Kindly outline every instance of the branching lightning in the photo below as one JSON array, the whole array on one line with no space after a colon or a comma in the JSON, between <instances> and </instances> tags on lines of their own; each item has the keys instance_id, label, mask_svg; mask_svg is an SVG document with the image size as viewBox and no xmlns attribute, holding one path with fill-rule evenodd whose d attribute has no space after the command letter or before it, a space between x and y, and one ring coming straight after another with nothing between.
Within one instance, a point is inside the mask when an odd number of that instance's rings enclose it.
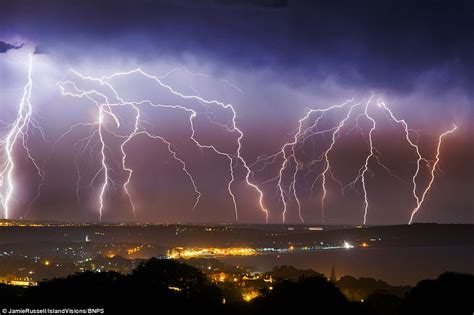
<instances>
[{"instance_id":1,"label":"branching lightning","mask_svg":"<svg viewBox=\"0 0 474 315\"><path fill-rule=\"evenodd\" d=\"M33 70L33 55L29 53L28 62L28 79L26 84L23 89L22 96L19 104L16 118L10 126L7 135L0 141L3 151L2 161L0 167L0 201L3 211L3 218L8 219L10 216L11 204L15 191L16 187L15 170L16 166L15 159L15 148L18 143L21 144L23 150L29 160L35 168L38 176L43 177L43 172L40 165L31 153L29 143L29 136L34 128L44 137L43 129L39 125L33 116L33 107L31 99L33 84L32 72Z\"/></svg>"},{"instance_id":2,"label":"branching lightning","mask_svg":"<svg viewBox=\"0 0 474 315\"><path fill-rule=\"evenodd\" d=\"M370 206L369 195L369 190L367 186L367 175L374 172L370 169L372 161L389 175L397 180L406 181L398 176L382 162L379 151L375 145L374 134L377 129L377 121L371 112L374 103L378 106L374 108L383 110L390 121L402 126L407 143L415 151L417 158L415 171L412 177L412 193L415 200L416 206L411 213L410 224L412 223L413 217L422 205L435 177L435 170L439 161L440 148L443 138L456 130L456 126L439 136L436 159L431 168L430 182L420 196L418 192L418 179L422 162L429 166L430 161L421 155L419 146L410 134L418 135L416 131L409 128L405 120L398 119L380 98L375 103L373 94L365 104L360 103L352 104L353 100L349 100L342 104L329 107L325 109L310 109L298 122L298 127L291 140L283 145L281 150L271 155L262 155L251 165L256 168L252 172L259 172L281 160L277 176L264 182L264 185L275 180L279 199L282 204L282 221L285 222L291 198L295 201L299 219L304 222L301 210L301 204L296 187L300 169L297 155L298 147L302 147L309 138L316 136L330 134L332 139L326 149L309 164L314 165L323 164L322 169L314 180L310 190L313 190L316 183L321 182L321 196L320 203L322 223L325 219L326 200L328 193L327 183L329 178L341 188L341 195L348 188L355 189L356 184L360 183L362 189L363 209L363 225L367 224L367 218ZM361 111L355 118L355 125L349 129L348 134L357 129L362 135L366 134L366 141L368 146L367 153L355 178L345 185L334 176L330 155L337 144L337 140L342 136L341 130L346 127L357 110ZM338 110L345 110L347 114L333 127L319 130L318 126L325 115ZM289 183L284 184L284 174L293 165ZM369 130L365 133L360 123L363 117L369 125ZM309 127L304 127L305 123L309 123Z\"/></svg>"},{"instance_id":3,"label":"branching lightning","mask_svg":"<svg viewBox=\"0 0 474 315\"><path fill-rule=\"evenodd\" d=\"M225 104L216 100L208 100L196 95L186 95L177 91L162 81L164 77L153 76L140 69L125 72L119 72L99 78L85 76L74 70L70 72L84 80L94 81L110 89L114 96L116 102L111 102L107 96L97 90L86 91L78 89L74 81L66 81L58 83L60 87L62 94L77 97L86 97L98 106L98 120L94 123L81 123L68 130L60 139L71 132L77 126L91 126L97 129L86 140L86 146L92 142L91 138L98 135L101 149L101 167L93 178L93 182L99 174L103 172L103 181L99 195L99 212L101 217L104 206L104 195L111 180L109 176L110 168L106 157L107 145L104 139L104 132L123 139L120 147L122 156L122 168L128 175L122 187L129 200L134 214L136 210L129 187L133 174L133 170L127 166L127 157L126 146L137 136L144 135L154 139L158 139L165 143L171 156L182 166L183 171L189 179L195 193L196 197L193 207L193 212L198 204L202 195L197 186L195 179L189 170L187 164L183 158L179 157L171 142L159 135L154 134L143 127L142 113L140 107L149 106L156 108L162 108L185 111L189 116L189 124L191 131L190 139L200 149L207 149L228 159L230 179L227 186L228 191L234 207L235 219L238 220L238 213L236 196L232 188L235 181L234 169L240 164L245 171L245 181L248 186L255 190L258 195L258 205L268 222L268 212L263 203L264 196L262 190L250 180L251 171L246 161L242 156L241 152L244 133L238 128L236 118L237 114L234 107L230 104ZM233 152L225 152L219 149L214 145L203 143L196 138L196 131L193 122L199 112L189 107L181 105L154 104L151 100L125 101L110 82L113 78L121 76L128 76L138 74L153 81L174 95L184 99L194 100L205 106L217 106L231 113L231 120L230 127L225 124L219 124L229 132L237 134L237 149ZM112 117L118 127L120 127L119 119L112 109L118 106L129 106L136 112L133 131L125 136L118 134L107 129L104 119L105 114ZM66 85L72 86L74 91L66 91ZM97 100L92 96L99 96L103 101Z\"/></svg>"},{"instance_id":4,"label":"branching lightning","mask_svg":"<svg viewBox=\"0 0 474 315\"><path fill-rule=\"evenodd\" d=\"M199 180L194 176L190 161L180 153L171 140L150 128L144 108L157 109L185 113L189 129L188 139L197 149L208 151L227 160L228 164L227 191L233 206L235 221L239 220L238 197L234 189L240 174L243 181L255 194L257 207L269 223L269 211L264 203L267 198L264 194L263 185L275 183L276 196L281 207L281 218L284 223L294 204L297 217L304 223L302 196L302 190L307 176L316 174L312 180L310 192L314 193L315 187L320 187L319 207L323 224L328 210L331 181L339 187L341 196L349 188L359 193L362 199L362 223L367 224L370 207L370 175L375 176L377 167L395 178L409 184L415 205L410 214L409 225L413 222L415 216L423 205L435 179L436 171L440 162L441 147L445 138L456 131L456 125L442 133L438 138L434 161L422 155L417 131L410 128L404 119L397 118L393 111L379 98L376 102L373 94L364 102L356 102L350 99L341 104L322 109L310 109L298 120L297 127L290 139L274 154L259 156L254 163L249 163L241 153L245 134L238 126L236 109L233 105L202 97L192 86L193 94L185 94L165 83L165 79L173 72L181 70L192 76L208 76L200 73L191 73L186 68L174 69L163 76L154 76L138 68L130 71L113 73L107 76L97 77L86 76L75 70L68 70L68 80L57 82L62 95L86 100L95 106L96 112L93 121L80 122L71 126L58 139L52 148L78 128L88 128L87 135L75 143L79 148L74 164L76 168L76 198L80 201L80 189L83 178L81 174L79 159L89 150L89 161L93 163L95 154L99 157L97 162L98 166L87 185L92 188L100 181L97 199L97 207L100 220L107 207L107 193L119 187L128 200L132 214L136 215L137 209L134 199L132 186L134 171L129 162L130 153L128 147L138 136L160 141L188 179L194 193L193 212L198 208L202 195L199 186ZM9 218L17 184L15 173L17 166L15 159L18 145L35 168L39 177L44 178L42 167L32 155L28 139L33 129L38 130L44 139L44 132L33 116L32 94L33 80L33 55L29 54L28 63L28 79L23 89L15 120L8 127L8 132L0 141L3 152L0 167L0 201L4 218ZM378 125L383 124L377 114L383 114L391 124L401 126L408 150L413 151L416 157L416 166L410 181L399 177L383 163L381 152L376 146ZM346 183L336 176L333 156L341 138L349 135L358 130L367 145L367 150L354 178ZM183 100L183 104L168 104L156 103L149 99L125 100L112 82L120 76L131 80L132 76L139 76L150 81L173 96ZM235 140L233 149L221 149L218 144L208 143L199 138L196 127L196 117L203 114L209 123L219 126L227 135ZM276 175L258 183L254 174L275 166ZM224 112L230 117L222 123L209 114L212 107ZM111 138L119 141L120 162L116 161L109 142ZM305 163L302 152L309 141L313 144L311 160ZM319 149L321 153L315 154L315 139L319 137L330 137ZM425 187L420 187L420 178L424 167L429 171L429 179ZM125 119L118 111L122 108L133 111L133 116ZM241 93L239 88L225 80L221 81ZM97 88L81 88L83 84L96 84ZM115 179L117 172L125 174L122 180ZM196 105L186 105L188 100L195 101ZM127 122L132 122L132 127L127 129Z\"/></svg>"},{"instance_id":5,"label":"branching lightning","mask_svg":"<svg viewBox=\"0 0 474 315\"><path fill-rule=\"evenodd\" d=\"M425 200L427 194L431 188L435 178L435 172L438 165L440 161L440 153L441 145L445 137L450 134L456 131L457 127L454 123L452 128L444 132L439 136L436 150L436 154L435 161L431 167L430 175L430 179L428 184L421 195L421 197L418 197L416 206L413 210L410 217L409 224L412 223L415 215L419 210L423 204Z\"/></svg>"}]
</instances>

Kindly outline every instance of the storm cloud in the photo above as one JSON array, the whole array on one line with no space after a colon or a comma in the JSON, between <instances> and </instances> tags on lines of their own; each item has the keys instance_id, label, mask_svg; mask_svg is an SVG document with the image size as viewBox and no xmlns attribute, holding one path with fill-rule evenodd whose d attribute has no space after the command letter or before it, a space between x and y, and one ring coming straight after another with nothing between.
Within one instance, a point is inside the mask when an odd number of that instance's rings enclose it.
<instances>
[{"instance_id":1,"label":"storm cloud","mask_svg":"<svg viewBox=\"0 0 474 315\"><path fill-rule=\"evenodd\" d=\"M474 134L474 97L472 87L474 83L474 3L467 1L359 1L205 0L201 1L141 0L61 1L5 0L0 2L0 40L0 52L8 52L17 47L7 43L24 42L37 49L41 74L35 73L41 80L35 83L35 104L43 120L56 136L65 130L75 117L82 115L77 108L57 97L57 82L69 68L81 69L86 74L104 75L117 70L125 71L140 67L156 74L163 74L175 67L185 66L192 73L205 73L210 76L175 75L173 83L181 90L191 93L190 85L206 97L234 104L238 107L238 123L245 132L243 152L249 161L254 161L258 155L274 153L290 138L307 107L325 107L342 102L348 98L365 99L372 91L380 94L392 105L399 117L405 117L410 126L422 130L426 144L426 154L432 156L433 139L454 122L459 125L458 137L452 141L447 160L457 162L442 165L451 197L435 199L433 209L422 213L421 221L460 222L474 222L473 201L468 196L474 180L474 148L471 139ZM62 212L73 203L63 192L64 185L54 186L62 174L55 174L49 178L43 199L38 201L32 214L49 218L59 216L83 218L79 211ZM379 197L387 218L379 217L377 223L396 223L398 207L392 199ZM2 73L2 85L17 89L25 81L20 72L11 71ZM71 168L68 143L58 150L57 166L63 165L63 170ZM203 200L208 209L220 209L227 214L232 213L227 198L215 202ZM358 222L358 216L339 214L333 216L333 223ZM221 221L218 212L203 210L205 214L199 220ZM177 183L170 195L183 193L190 185ZM140 83L130 82L129 87L137 93L145 93ZM0 100L3 106L15 106L13 97ZM152 180L136 184L143 190L151 189ZM258 221L261 217L248 214L247 222ZM158 186L167 190L172 184L164 180ZM280 205L276 202L267 201L277 213ZM168 215L159 219L176 221L178 216ZM171 202L162 208L183 208ZM154 208L153 202L144 203L144 208ZM145 219L156 220L155 215L150 213ZM227 175L217 170L214 175ZM59 162L59 157L67 157L65 161ZM68 180L75 181L73 172ZM145 152L143 147L136 150Z\"/></svg>"},{"instance_id":2,"label":"storm cloud","mask_svg":"<svg viewBox=\"0 0 474 315\"><path fill-rule=\"evenodd\" d=\"M16 45L10 44L6 42L2 41L0 41L0 53L5 53L10 50L13 49L19 49L23 47L24 45L25 44Z\"/></svg>"}]
</instances>

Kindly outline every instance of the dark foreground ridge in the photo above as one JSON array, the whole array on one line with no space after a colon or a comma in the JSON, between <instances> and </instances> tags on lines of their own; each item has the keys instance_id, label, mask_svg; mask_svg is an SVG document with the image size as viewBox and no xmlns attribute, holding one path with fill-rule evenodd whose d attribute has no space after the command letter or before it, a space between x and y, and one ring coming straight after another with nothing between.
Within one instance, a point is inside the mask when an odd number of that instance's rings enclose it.
<instances>
[{"instance_id":1,"label":"dark foreground ridge","mask_svg":"<svg viewBox=\"0 0 474 315\"><path fill-rule=\"evenodd\" d=\"M106 314L163 314L170 311L176 314L195 312L210 314L280 314L284 312L293 312L327 314L474 314L474 301L471 296L474 291L474 275L445 272L434 280L423 280L401 297L382 289L371 294L364 300L359 302L349 301L334 283L316 272L308 273L297 280L279 279L271 289L262 291L260 296L248 302L234 300L223 290L213 283L198 269L178 261L153 258L138 266L132 273L125 275L114 272L85 272L41 282L36 287L22 288L0 285L0 308L59 308L104 309Z\"/></svg>"}]
</instances>

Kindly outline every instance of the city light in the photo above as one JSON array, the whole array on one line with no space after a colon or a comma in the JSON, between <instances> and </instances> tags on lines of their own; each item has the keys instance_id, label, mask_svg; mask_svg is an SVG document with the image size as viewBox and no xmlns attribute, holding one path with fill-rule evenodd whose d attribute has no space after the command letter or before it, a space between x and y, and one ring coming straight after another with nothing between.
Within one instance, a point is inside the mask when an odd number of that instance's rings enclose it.
<instances>
[{"instance_id":1,"label":"city light","mask_svg":"<svg viewBox=\"0 0 474 315\"><path fill-rule=\"evenodd\" d=\"M143 245L139 245L141 246L132 247L134 248L127 249L127 255L131 255L137 253L143 249Z\"/></svg>"},{"instance_id":2,"label":"city light","mask_svg":"<svg viewBox=\"0 0 474 315\"><path fill-rule=\"evenodd\" d=\"M346 249L350 249L354 247L354 246L349 243L345 241L344 242L344 248Z\"/></svg>"},{"instance_id":3,"label":"city light","mask_svg":"<svg viewBox=\"0 0 474 315\"><path fill-rule=\"evenodd\" d=\"M259 291L253 290L248 292L247 292L243 294L243 297L244 301L248 302L252 301L252 300L260 295Z\"/></svg>"},{"instance_id":4,"label":"city light","mask_svg":"<svg viewBox=\"0 0 474 315\"><path fill-rule=\"evenodd\" d=\"M224 0L187 1L181 0L47 0L0 0L0 314L216 314L233 315L474 314L474 195L474 40L474 1L366 1Z\"/></svg>"},{"instance_id":5,"label":"city light","mask_svg":"<svg viewBox=\"0 0 474 315\"><path fill-rule=\"evenodd\" d=\"M235 256L252 256L258 254L256 250L252 248L241 248L237 247L233 248L189 248L187 249L178 247L171 249L168 253L168 257L173 259L182 258L189 259L187 258L208 257Z\"/></svg>"}]
</instances>

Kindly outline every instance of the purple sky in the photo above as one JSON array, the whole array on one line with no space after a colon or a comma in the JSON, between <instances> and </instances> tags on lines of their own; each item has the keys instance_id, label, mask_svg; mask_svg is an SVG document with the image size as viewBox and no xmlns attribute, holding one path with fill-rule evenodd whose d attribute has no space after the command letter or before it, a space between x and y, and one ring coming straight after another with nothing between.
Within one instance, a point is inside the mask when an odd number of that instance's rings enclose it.
<instances>
[{"instance_id":1,"label":"purple sky","mask_svg":"<svg viewBox=\"0 0 474 315\"><path fill-rule=\"evenodd\" d=\"M252 165L260 155L272 155L292 140L300 120L309 108L325 108L342 103L353 96L356 103L366 102L372 92L382 98L398 118L405 119L410 128L418 130L420 151L429 160L435 160L436 140L456 122L458 130L444 139L436 177L423 205L415 217L415 222L474 223L472 190L474 186L473 99L473 6L462 2L444 4L425 1L402 5L392 2L365 1L357 6L348 0L329 5L311 1L148 1L43 1L6 1L0 3L0 119L6 123L1 130L2 138L7 135L16 116L27 75L28 53L33 53L32 93L33 117L44 128L45 140L33 128L29 136L30 151L45 172L40 198L35 198L41 181L20 142L14 149L15 187L9 217L33 219L94 221L99 219L98 199L103 182L103 171L92 181L102 165L97 133L91 139L91 146L82 151L77 141L89 135L90 127L80 126L54 145L55 141L75 123L96 121L98 109L90 99L62 95L58 82L74 81L81 90L99 90L113 98L110 90L105 86L79 78L68 70L72 68L85 75L97 77L138 68L159 77L179 67L162 81L185 95L195 95L235 107L237 127L243 132L241 155L253 172L249 178L262 190L270 222L281 223L283 206L275 178L282 164L281 157L261 171L262 164ZM121 164L120 140L109 132L103 140L107 143L106 158L111 180L104 195L103 220L169 222L235 222L235 213L227 185L230 179L228 158L209 149L200 150L192 140L188 114L182 111L142 106L143 127L170 142L178 157L184 161L201 195L198 206L192 211L196 196L188 176L161 140L138 136L126 146L128 167L134 171L129 187L136 207L135 217L123 188L127 175ZM374 104L373 114L378 126L373 138L381 159L400 179L394 179L371 159L366 175L369 206L367 224L390 224L407 223L415 204L411 182L416 166L416 154L405 140L402 128L389 120ZM194 99L183 99L141 75L128 75L110 81L122 97L129 101L152 100L156 103L180 105L196 110L195 137L201 144L212 145L222 152L235 155L238 133L230 132L232 112L212 104L208 107ZM296 154L299 170L295 186L301 206L301 215L306 223L322 223L320 172L324 169L324 162L310 164L331 144L331 132L311 139L298 147ZM333 175L345 185L354 179L368 152L369 120L359 120L365 134L348 133L355 122L356 113L349 121L330 156ZM360 181L343 195L335 181L328 180L325 204L325 224L362 224L364 208L363 191ZM236 200L239 222L266 222L258 204L258 193L245 183L246 169L234 155L233 168L235 179L231 188ZM123 125L117 129L108 115L104 122L108 129L123 135L133 131L133 109L125 106L115 110ZM282 185L288 193L287 222L300 223L296 199L291 196L291 177L293 164L283 172ZM321 128L334 128L347 112L335 110L321 120ZM429 181L429 168L422 168L418 180L418 195ZM79 178L75 168L75 162L81 173Z\"/></svg>"}]
</instances>

